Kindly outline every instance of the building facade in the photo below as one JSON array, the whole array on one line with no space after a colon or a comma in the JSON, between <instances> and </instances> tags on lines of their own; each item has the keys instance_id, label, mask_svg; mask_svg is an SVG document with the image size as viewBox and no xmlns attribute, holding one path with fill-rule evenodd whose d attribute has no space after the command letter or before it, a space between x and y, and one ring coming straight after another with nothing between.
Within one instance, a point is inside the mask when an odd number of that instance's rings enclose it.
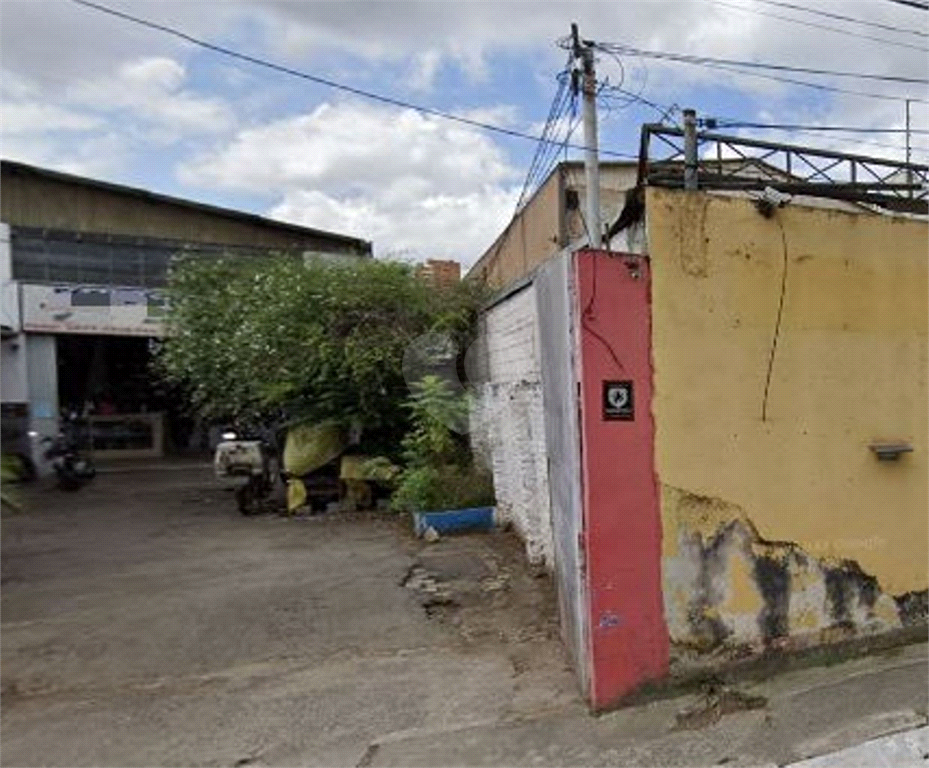
<instances>
[{"instance_id":1,"label":"building facade","mask_svg":"<svg viewBox=\"0 0 929 768\"><path fill-rule=\"evenodd\" d=\"M91 444L99 455L157 456L168 450L188 448L192 426L176 394L161 387L149 369L153 345L163 334L164 290L172 260L179 256L231 256L245 258L370 258L371 244L360 239L270 220L263 217L3 160L0 170L0 280L2 284L2 395L5 448L28 455L42 469L37 440L57 433L62 410L92 414Z\"/></svg>"},{"instance_id":2,"label":"building facade","mask_svg":"<svg viewBox=\"0 0 929 768\"><path fill-rule=\"evenodd\" d=\"M895 633L925 636L927 615L928 368L927 310L927 217L842 206L815 207L791 201L774 209L743 195L647 187L640 251L564 250L510 285L483 313L481 333L482 373L472 425L473 444L493 470L499 509L525 539L527 556L551 569L558 585L562 629L580 679L595 709L611 706L648 681L765 652Z\"/></svg>"}]
</instances>

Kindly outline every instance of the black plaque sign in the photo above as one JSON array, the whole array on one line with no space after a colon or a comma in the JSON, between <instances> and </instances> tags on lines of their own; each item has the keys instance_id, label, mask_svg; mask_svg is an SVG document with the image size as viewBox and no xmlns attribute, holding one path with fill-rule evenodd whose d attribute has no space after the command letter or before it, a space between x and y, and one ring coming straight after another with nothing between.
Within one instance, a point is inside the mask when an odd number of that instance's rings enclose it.
<instances>
[{"instance_id":1,"label":"black plaque sign","mask_svg":"<svg viewBox=\"0 0 929 768\"><path fill-rule=\"evenodd\" d=\"M622 381L603 381L603 420L634 420L634 405L633 382L629 380Z\"/></svg>"}]
</instances>

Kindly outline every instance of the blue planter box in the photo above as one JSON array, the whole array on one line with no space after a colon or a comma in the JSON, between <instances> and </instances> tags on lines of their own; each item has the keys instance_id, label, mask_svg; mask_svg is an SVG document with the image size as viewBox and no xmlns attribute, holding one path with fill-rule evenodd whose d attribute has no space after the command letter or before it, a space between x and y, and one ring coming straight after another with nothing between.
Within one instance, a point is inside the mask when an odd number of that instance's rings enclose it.
<instances>
[{"instance_id":1,"label":"blue planter box","mask_svg":"<svg viewBox=\"0 0 929 768\"><path fill-rule=\"evenodd\" d=\"M469 530L488 530L494 527L495 507L478 507L463 509L413 513L414 530L417 536L422 536L430 526L441 534L451 533Z\"/></svg>"}]
</instances>

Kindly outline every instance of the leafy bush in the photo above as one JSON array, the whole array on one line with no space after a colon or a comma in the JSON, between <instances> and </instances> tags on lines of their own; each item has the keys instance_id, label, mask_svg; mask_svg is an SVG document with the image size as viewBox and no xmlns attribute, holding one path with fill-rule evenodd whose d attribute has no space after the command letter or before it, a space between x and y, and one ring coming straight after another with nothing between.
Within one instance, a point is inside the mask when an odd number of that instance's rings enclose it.
<instances>
[{"instance_id":1,"label":"leafy bush","mask_svg":"<svg viewBox=\"0 0 929 768\"><path fill-rule=\"evenodd\" d=\"M402 440L405 469L400 473L397 488L392 497L392 507L399 511L430 511L492 505L494 501L492 479L487 472L477 467L473 462L465 434L461 432L467 420L469 402L466 393L455 392L447 382L435 376L427 376L415 385L407 403L413 427Z\"/></svg>"},{"instance_id":2,"label":"leafy bush","mask_svg":"<svg viewBox=\"0 0 929 768\"><path fill-rule=\"evenodd\" d=\"M21 479L23 470L20 459L13 455L1 455L0 460L0 506L12 510L21 510L21 502L16 491L9 486Z\"/></svg>"},{"instance_id":3,"label":"leafy bush","mask_svg":"<svg viewBox=\"0 0 929 768\"><path fill-rule=\"evenodd\" d=\"M391 499L391 507L397 511L434 511L489 506L494 505L494 495L492 479L488 473L473 466L463 467L450 465L442 467L414 467L403 471L399 485Z\"/></svg>"},{"instance_id":4,"label":"leafy bush","mask_svg":"<svg viewBox=\"0 0 929 768\"><path fill-rule=\"evenodd\" d=\"M474 333L477 309L485 289L473 280L437 287L418 278L410 264L362 258L337 265L304 261L281 255L273 258L224 257L183 259L173 265L168 293L168 334L158 355L158 369L171 382L184 385L197 411L213 419L235 418L256 423L278 420L283 412L290 422L316 423L330 419L364 428L366 451L394 453L409 425L408 413L403 406L407 392L402 359L412 341L433 330L447 334L457 348L464 351Z\"/></svg>"}]
</instances>

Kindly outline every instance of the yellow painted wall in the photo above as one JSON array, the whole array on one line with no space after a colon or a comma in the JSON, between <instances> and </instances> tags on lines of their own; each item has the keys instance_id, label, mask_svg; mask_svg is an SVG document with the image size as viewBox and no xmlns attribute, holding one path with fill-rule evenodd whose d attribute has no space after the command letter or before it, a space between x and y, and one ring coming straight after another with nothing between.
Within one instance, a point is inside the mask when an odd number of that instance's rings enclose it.
<instances>
[{"instance_id":1,"label":"yellow painted wall","mask_svg":"<svg viewBox=\"0 0 929 768\"><path fill-rule=\"evenodd\" d=\"M895 217L786 206L765 220L749 200L652 188L647 196L648 248L652 262L653 341L655 376L656 468L663 491L664 557L675 558L684 530L710 530L722 521L687 519L687 506L670 500L682 492L719 501L718 509L740 508L764 540L792 542L817 559L853 559L891 595L927 588L927 303L927 223ZM904 440L914 451L895 462L878 462L867 446L874 440ZM780 329L771 374L765 421L762 416L766 377L784 284Z\"/></svg>"}]
</instances>

